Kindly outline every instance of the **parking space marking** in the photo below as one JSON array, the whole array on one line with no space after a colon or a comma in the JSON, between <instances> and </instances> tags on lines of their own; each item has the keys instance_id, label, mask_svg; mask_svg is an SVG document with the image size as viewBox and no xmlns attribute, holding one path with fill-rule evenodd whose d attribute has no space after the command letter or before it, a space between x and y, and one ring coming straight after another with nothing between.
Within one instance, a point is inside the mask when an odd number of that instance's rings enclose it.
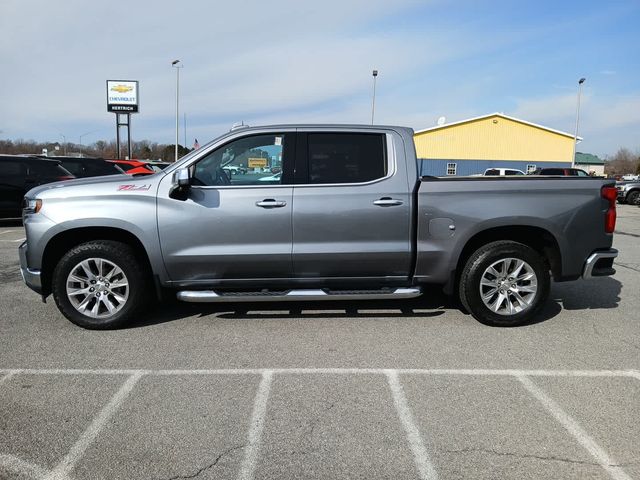
<instances>
[{"instance_id":1,"label":"parking space marking","mask_svg":"<svg viewBox=\"0 0 640 480\"><path fill-rule=\"evenodd\" d=\"M1 385L6 381L10 379L15 373L16 372L10 372L5 374L1 377L0 378L0 385Z\"/></svg>"},{"instance_id":2,"label":"parking space marking","mask_svg":"<svg viewBox=\"0 0 640 480\"><path fill-rule=\"evenodd\" d=\"M397 371L391 370L387 370L385 373L397 412L399 418L405 431L409 445L413 454L415 463L421 480L437 480L437 474L429 455L425 447L419 430L414 420L413 415L407 401L402 385L399 380Z\"/></svg>"},{"instance_id":3,"label":"parking space marking","mask_svg":"<svg viewBox=\"0 0 640 480\"><path fill-rule=\"evenodd\" d=\"M0 232L0 235L13 232L12 230L8 230Z\"/></svg>"},{"instance_id":4,"label":"parking space marking","mask_svg":"<svg viewBox=\"0 0 640 480\"><path fill-rule=\"evenodd\" d=\"M530 379L523 375L516 377L528 392L532 394L546 409L576 440L587 452L593 456L601 467L615 480L632 480L611 456L607 454L603 448L599 446L595 440L580 426L578 422L567 413L552 399L543 391Z\"/></svg>"},{"instance_id":5,"label":"parking space marking","mask_svg":"<svg viewBox=\"0 0 640 480\"><path fill-rule=\"evenodd\" d=\"M269 370L265 370L262 374L262 376L255 399L248 436L248 444L246 448L245 455L238 478L241 480L253 480L257 461L259 454L260 443L265 420L266 409L272 381L273 376L273 372Z\"/></svg>"},{"instance_id":6,"label":"parking space marking","mask_svg":"<svg viewBox=\"0 0 640 480\"><path fill-rule=\"evenodd\" d=\"M365 375L378 374L386 376L398 417L404 429L420 479L437 480L437 473L432 463L408 403L398 375L500 376L517 378L526 390L539 401L550 414L554 417L614 480L631 480L618 463L568 414L552 399L532 381L530 377L548 377L633 378L640 381L640 370L543 370L487 369L392 369L370 368L290 368L270 369L258 368L253 369L189 369L157 370L131 369L0 369L0 385L19 374L36 375L122 375L127 377L122 385L98 414L54 470L49 472L36 465L9 455L0 455L0 468L12 470L17 473L49 480L66 480L88 448L109 420L114 415L143 376L174 376L261 375L260 381L254 402L247 438L247 445L238 478L242 480L253 480L260 453L261 439L264 427L267 407L273 376L278 374L289 375L321 374L332 375Z\"/></svg>"},{"instance_id":7,"label":"parking space marking","mask_svg":"<svg viewBox=\"0 0 640 480\"><path fill-rule=\"evenodd\" d=\"M143 375L140 372L130 375L117 392L112 397L76 442L67 454L49 475L44 480L59 480L66 479L77 463L82 457L86 450L95 439L106 423L115 413Z\"/></svg>"},{"instance_id":8,"label":"parking space marking","mask_svg":"<svg viewBox=\"0 0 640 480\"><path fill-rule=\"evenodd\" d=\"M40 479L45 477L48 472L43 468L37 465L31 463L9 454L0 454L0 472L4 471L13 472L21 476Z\"/></svg>"},{"instance_id":9,"label":"parking space marking","mask_svg":"<svg viewBox=\"0 0 640 480\"><path fill-rule=\"evenodd\" d=\"M0 369L0 374L7 373L37 375L147 375L155 376L190 375L261 375L269 371L272 375L281 374L323 374L356 375L385 374L389 371L395 372L399 375L438 375L465 376L558 377L628 377L640 379L640 370L533 370L511 369L409 369L397 368L393 369L383 368L263 368L237 369L162 369L156 370L134 369L26 369Z\"/></svg>"}]
</instances>

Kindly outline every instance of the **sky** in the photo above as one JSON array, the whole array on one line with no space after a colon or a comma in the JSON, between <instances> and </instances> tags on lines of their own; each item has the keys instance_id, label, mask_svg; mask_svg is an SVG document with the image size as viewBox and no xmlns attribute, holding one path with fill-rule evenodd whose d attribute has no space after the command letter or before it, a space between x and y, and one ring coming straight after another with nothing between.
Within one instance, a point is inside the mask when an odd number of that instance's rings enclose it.
<instances>
[{"instance_id":1,"label":"sky","mask_svg":"<svg viewBox=\"0 0 640 480\"><path fill-rule=\"evenodd\" d=\"M371 123L372 69L378 69L374 123L410 126L417 130L434 126L443 115L448 123L497 111L572 134L575 128L578 78L586 77L582 94L579 135L584 138L577 150L604 156L613 155L621 146L640 152L640 0L618 1L488 1L342 0L208 1L204 0L99 2L76 0L0 0L0 139L73 142L86 144L115 138L115 115L106 111L106 79L140 81L140 113L132 115L132 139L169 143L175 142L176 71L170 62L180 58L180 143L184 143L184 114L186 118L187 147L197 138L201 145L225 132L236 122L258 125L285 123Z\"/></svg>"}]
</instances>

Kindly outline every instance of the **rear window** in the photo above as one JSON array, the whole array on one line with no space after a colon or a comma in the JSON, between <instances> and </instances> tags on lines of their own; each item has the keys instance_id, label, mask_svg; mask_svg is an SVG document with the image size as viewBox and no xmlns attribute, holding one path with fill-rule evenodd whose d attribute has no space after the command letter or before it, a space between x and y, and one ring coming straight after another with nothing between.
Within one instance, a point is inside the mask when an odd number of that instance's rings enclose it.
<instances>
[{"instance_id":1,"label":"rear window","mask_svg":"<svg viewBox=\"0 0 640 480\"><path fill-rule=\"evenodd\" d=\"M124 163L117 163L117 164L120 168L126 172L134 168L136 168L136 166L130 164Z\"/></svg>"},{"instance_id":2,"label":"rear window","mask_svg":"<svg viewBox=\"0 0 640 480\"><path fill-rule=\"evenodd\" d=\"M314 184L337 183L362 183L382 178L387 175L387 164L384 134L323 133L309 133L308 138L308 161L309 183Z\"/></svg>"},{"instance_id":3,"label":"rear window","mask_svg":"<svg viewBox=\"0 0 640 480\"><path fill-rule=\"evenodd\" d=\"M51 161L29 161L27 164L27 175L30 176L46 177L57 178L63 176L69 176L69 172L65 169L61 167L58 163Z\"/></svg>"}]
</instances>

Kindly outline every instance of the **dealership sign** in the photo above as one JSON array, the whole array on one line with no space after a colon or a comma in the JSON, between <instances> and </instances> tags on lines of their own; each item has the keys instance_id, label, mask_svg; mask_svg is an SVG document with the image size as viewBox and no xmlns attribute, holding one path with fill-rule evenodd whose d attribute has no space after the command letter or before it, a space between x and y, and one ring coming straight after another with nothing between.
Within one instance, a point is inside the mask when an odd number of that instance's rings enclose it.
<instances>
[{"instance_id":1,"label":"dealership sign","mask_svg":"<svg viewBox=\"0 0 640 480\"><path fill-rule=\"evenodd\" d=\"M107 109L109 112L122 113L136 113L139 111L138 86L138 81L125 81L107 80Z\"/></svg>"}]
</instances>

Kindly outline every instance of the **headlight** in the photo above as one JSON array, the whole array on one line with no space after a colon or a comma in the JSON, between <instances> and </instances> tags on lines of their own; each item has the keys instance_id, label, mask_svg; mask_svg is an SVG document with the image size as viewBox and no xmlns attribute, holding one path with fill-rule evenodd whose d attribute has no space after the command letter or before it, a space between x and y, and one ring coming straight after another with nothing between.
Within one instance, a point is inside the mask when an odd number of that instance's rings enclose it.
<instances>
[{"instance_id":1,"label":"headlight","mask_svg":"<svg viewBox=\"0 0 640 480\"><path fill-rule=\"evenodd\" d=\"M42 207L42 203L43 203L41 199L29 199L25 197L23 203L23 214L38 213Z\"/></svg>"}]
</instances>

